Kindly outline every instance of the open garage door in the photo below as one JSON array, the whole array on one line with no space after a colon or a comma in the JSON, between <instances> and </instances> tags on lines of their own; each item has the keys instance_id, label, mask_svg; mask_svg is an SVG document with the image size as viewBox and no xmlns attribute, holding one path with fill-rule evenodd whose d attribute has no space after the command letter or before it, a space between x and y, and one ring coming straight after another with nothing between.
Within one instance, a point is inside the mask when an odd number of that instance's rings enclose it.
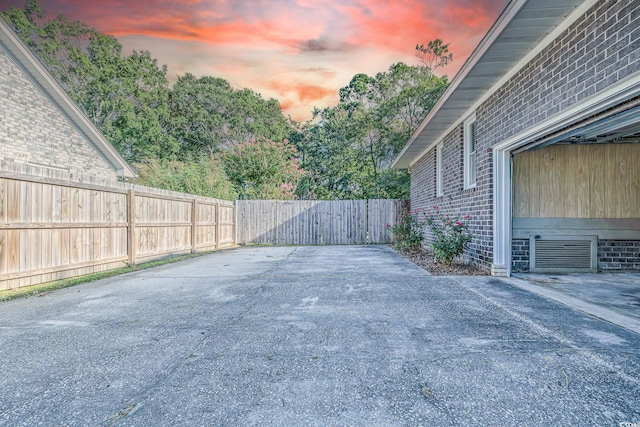
<instances>
[{"instance_id":1,"label":"open garage door","mask_svg":"<svg viewBox=\"0 0 640 427\"><path fill-rule=\"evenodd\" d=\"M627 270L640 270L640 107L634 107L601 119L593 118L513 151L512 204L512 272L571 272Z\"/></svg>"}]
</instances>

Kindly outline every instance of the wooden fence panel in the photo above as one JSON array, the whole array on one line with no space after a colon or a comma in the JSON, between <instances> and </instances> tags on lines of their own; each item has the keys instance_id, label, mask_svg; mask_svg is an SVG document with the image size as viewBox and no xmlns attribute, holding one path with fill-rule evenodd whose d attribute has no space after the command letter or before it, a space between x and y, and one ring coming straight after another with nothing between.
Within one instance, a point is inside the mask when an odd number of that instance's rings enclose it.
<instances>
[{"instance_id":1,"label":"wooden fence panel","mask_svg":"<svg viewBox=\"0 0 640 427\"><path fill-rule=\"evenodd\" d=\"M192 251L191 231L193 202L189 200L169 200L160 196L137 193L135 199L135 221L136 261L142 261L164 255L173 254L188 253Z\"/></svg>"},{"instance_id":2,"label":"wooden fence panel","mask_svg":"<svg viewBox=\"0 0 640 427\"><path fill-rule=\"evenodd\" d=\"M204 250L215 249L218 241L217 232L218 223L217 219L219 206L215 204L196 203L196 225L196 249Z\"/></svg>"},{"instance_id":3,"label":"wooden fence panel","mask_svg":"<svg viewBox=\"0 0 640 427\"><path fill-rule=\"evenodd\" d=\"M235 209L232 202L213 199L122 183L115 183L109 186L63 181L42 177L0 171L0 290L9 289L121 267L127 264L161 258L170 255L235 245ZM218 223L218 211L223 215Z\"/></svg>"},{"instance_id":4,"label":"wooden fence panel","mask_svg":"<svg viewBox=\"0 0 640 427\"><path fill-rule=\"evenodd\" d=\"M111 186L65 182L53 179L0 172L0 290L24 286L116 268L127 264L157 259L168 255L233 246L238 241L246 243L295 244L347 244L388 243L390 237L385 224L394 222L401 202L380 200L314 201L239 201L236 206L229 202L121 183Z\"/></svg>"},{"instance_id":5,"label":"wooden fence panel","mask_svg":"<svg viewBox=\"0 0 640 427\"><path fill-rule=\"evenodd\" d=\"M236 244L236 207L229 205L220 205L219 216L220 220L219 225L219 247L228 247Z\"/></svg>"},{"instance_id":6,"label":"wooden fence panel","mask_svg":"<svg viewBox=\"0 0 640 427\"><path fill-rule=\"evenodd\" d=\"M239 240L247 243L272 244L276 244L276 235L277 202L270 200L258 200L244 201L245 200L236 202L238 211L237 222Z\"/></svg>"},{"instance_id":7,"label":"wooden fence panel","mask_svg":"<svg viewBox=\"0 0 640 427\"><path fill-rule=\"evenodd\" d=\"M238 218L238 243L243 244L259 243L268 244L329 245L379 243L390 243L393 239L386 227L387 222L392 226L405 202L393 200L290 201L258 200L242 200L237 202Z\"/></svg>"},{"instance_id":8,"label":"wooden fence panel","mask_svg":"<svg viewBox=\"0 0 640 427\"><path fill-rule=\"evenodd\" d=\"M0 222L7 222L7 211L8 181L5 179L0 179Z\"/></svg>"},{"instance_id":9,"label":"wooden fence panel","mask_svg":"<svg viewBox=\"0 0 640 427\"><path fill-rule=\"evenodd\" d=\"M402 200L377 199L369 200L368 207L368 242L374 244L390 243L393 242L393 236L389 228L396 224L398 216L402 209L407 208L407 202Z\"/></svg>"},{"instance_id":10,"label":"wooden fence panel","mask_svg":"<svg viewBox=\"0 0 640 427\"><path fill-rule=\"evenodd\" d=\"M101 229L105 210L94 205L101 200L103 192L92 191L85 189L73 189L72 198L68 188L48 183L9 179L3 176L0 186L2 211L0 228L0 289L27 285L44 280L53 280L55 272L72 264L94 263L110 255L109 251L101 248L100 239L103 233ZM71 222L71 212L76 222Z\"/></svg>"},{"instance_id":11,"label":"wooden fence panel","mask_svg":"<svg viewBox=\"0 0 640 427\"><path fill-rule=\"evenodd\" d=\"M288 241L292 244L299 244L300 238L299 234L300 226L300 219L297 217L298 209L294 201L284 201L278 202L274 201L270 201L273 205L274 209L277 209L276 228L276 238L273 243L283 242Z\"/></svg>"},{"instance_id":12,"label":"wooden fence panel","mask_svg":"<svg viewBox=\"0 0 640 427\"><path fill-rule=\"evenodd\" d=\"M8 236L8 230L0 230L0 275L8 273L8 258L7 254Z\"/></svg>"},{"instance_id":13,"label":"wooden fence panel","mask_svg":"<svg viewBox=\"0 0 640 427\"><path fill-rule=\"evenodd\" d=\"M315 221L316 206L320 202L310 201L269 201L277 213L276 224L276 237L272 244L310 244L316 238L310 234L311 227L308 224L309 221Z\"/></svg>"}]
</instances>

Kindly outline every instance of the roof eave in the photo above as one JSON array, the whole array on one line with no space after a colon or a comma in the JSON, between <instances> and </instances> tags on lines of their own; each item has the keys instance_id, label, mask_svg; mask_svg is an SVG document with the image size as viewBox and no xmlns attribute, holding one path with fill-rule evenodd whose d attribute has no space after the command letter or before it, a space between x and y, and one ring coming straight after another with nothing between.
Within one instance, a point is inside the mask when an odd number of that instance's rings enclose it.
<instances>
[{"instance_id":1,"label":"roof eave","mask_svg":"<svg viewBox=\"0 0 640 427\"><path fill-rule=\"evenodd\" d=\"M513 0L508 3L504 10L490 29L485 35L450 83L446 90L404 147L391 164L391 168L399 169L408 168L418 159L414 158L406 153L412 146L426 127L432 120L449 98L456 90L460 84L482 57L486 51L493 43L515 16L522 7L529 0ZM426 151L436 144L436 140L429 142L422 152Z\"/></svg>"}]
</instances>

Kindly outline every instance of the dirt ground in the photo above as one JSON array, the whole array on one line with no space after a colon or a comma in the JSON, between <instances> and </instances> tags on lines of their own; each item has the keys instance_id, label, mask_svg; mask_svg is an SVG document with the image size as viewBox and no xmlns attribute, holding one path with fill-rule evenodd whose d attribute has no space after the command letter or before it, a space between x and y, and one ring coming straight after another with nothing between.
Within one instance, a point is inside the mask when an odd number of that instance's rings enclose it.
<instances>
[{"instance_id":1,"label":"dirt ground","mask_svg":"<svg viewBox=\"0 0 640 427\"><path fill-rule=\"evenodd\" d=\"M432 252L424 248L418 251L409 253L400 253L405 257L425 270L436 276L474 276L489 275L489 273L480 269L473 265L465 263L459 260L454 260L451 265L447 265L437 262L434 257Z\"/></svg>"}]
</instances>

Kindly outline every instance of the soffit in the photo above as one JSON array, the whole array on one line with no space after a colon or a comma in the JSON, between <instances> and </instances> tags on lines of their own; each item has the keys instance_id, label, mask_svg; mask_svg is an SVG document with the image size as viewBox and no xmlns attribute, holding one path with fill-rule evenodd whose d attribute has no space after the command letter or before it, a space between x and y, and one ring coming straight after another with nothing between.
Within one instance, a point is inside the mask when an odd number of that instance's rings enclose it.
<instances>
[{"instance_id":1,"label":"soffit","mask_svg":"<svg viewBox=\"0 0 640 427\"><path fill-rule=\"evenodd\" d=\"M570 14L581 4L584 0L512 0L460 70L456 75L443 95L395 160L392 166L396 168L407 168L423 154L425 150L442 138L443 129L448 129L461 119L471 106L475 103L533 49Z\"/></svg>"}]
</instances>

